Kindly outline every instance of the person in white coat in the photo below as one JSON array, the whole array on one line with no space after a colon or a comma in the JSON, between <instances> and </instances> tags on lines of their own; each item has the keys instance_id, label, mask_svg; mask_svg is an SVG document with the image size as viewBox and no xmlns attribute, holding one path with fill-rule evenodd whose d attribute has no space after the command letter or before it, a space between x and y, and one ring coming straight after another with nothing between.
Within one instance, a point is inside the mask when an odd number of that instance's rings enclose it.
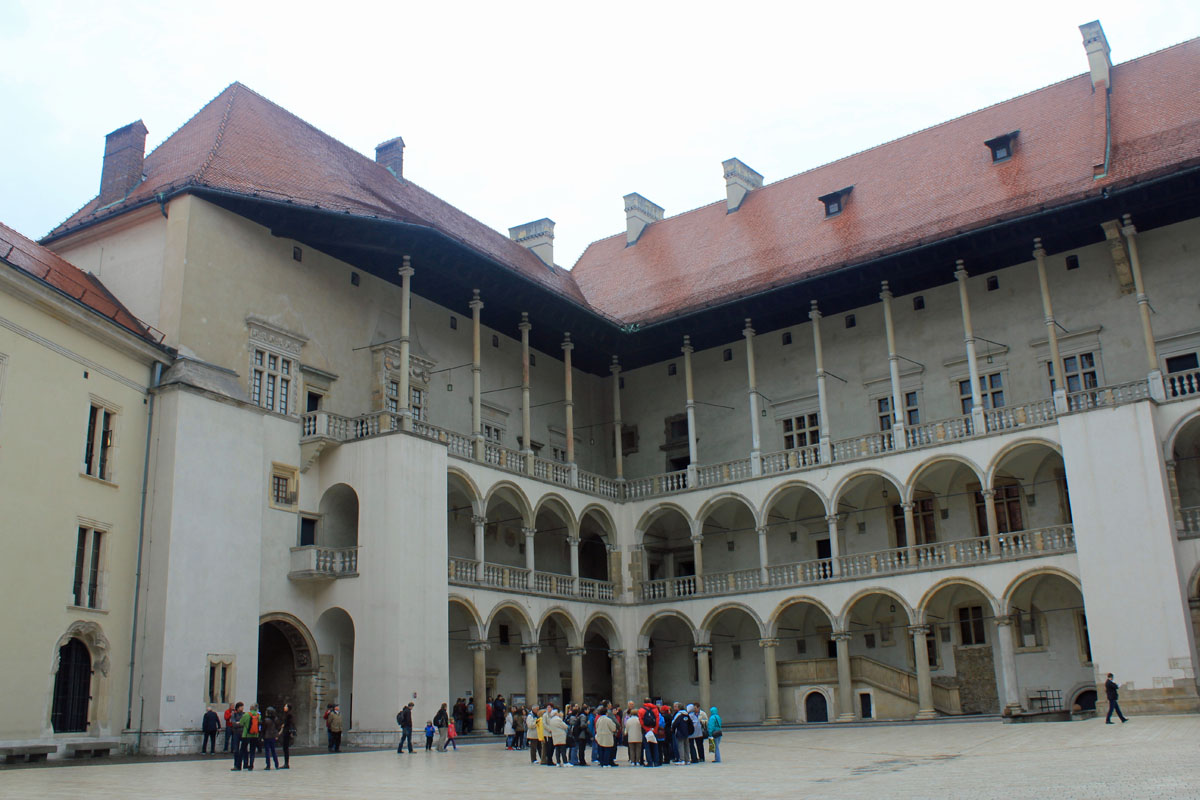
<instances>
[{"instance_id":1,"label":"person in white coat","mask_svg":"<svg viewBox=\"0 0 1200 800\"><path fill-rule=\"evenodd\" d=\"M599 748L600 762L600 767L609 766L614 767L618 766L615 762L615 737L617 730L616 722L608 712L607 713L599 715L595 723L596 735L596 741Z\"/></svg>"}]
</instances>

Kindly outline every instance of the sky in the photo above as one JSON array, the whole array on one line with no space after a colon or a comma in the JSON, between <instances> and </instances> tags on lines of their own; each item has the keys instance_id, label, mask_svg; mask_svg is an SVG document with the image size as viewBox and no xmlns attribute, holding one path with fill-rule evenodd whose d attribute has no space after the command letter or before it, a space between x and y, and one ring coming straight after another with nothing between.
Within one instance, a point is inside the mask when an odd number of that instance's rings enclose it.
<instances>
[{"instance_id":1,"label":"sky","mask_svg":"<svg viewBox=\"0 0 1200 800\"><path fill-rule=\"evenodd\" d=\"M97 194L105 134L139 118L147 124L149 152L231 82L239 81L370 158L376 144L399 135L405 139L405 176L499 231L546 216L556 221L555 262L569 269L591 241L624 232L623 196L636 190L674 215L725 198L721 161L736 156L773 182L952 118L1087 71L1078 24L1101 20L1116 64L1200 35L1200 2L1046 0L997 3L752 2L421 2L164 2L0 0L0 146L0 221L36 239Z\"/></svg>"}]
</instances>

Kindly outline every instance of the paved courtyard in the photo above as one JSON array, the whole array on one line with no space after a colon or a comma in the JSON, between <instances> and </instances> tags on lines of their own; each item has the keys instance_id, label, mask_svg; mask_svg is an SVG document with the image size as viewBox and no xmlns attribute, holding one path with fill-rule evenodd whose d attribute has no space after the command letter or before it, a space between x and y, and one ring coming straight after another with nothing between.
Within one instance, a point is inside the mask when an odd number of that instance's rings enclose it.
<instances>
[{"instance_id":1,"label":"paved courtyard","mask_svg":"<svg viewBox=\"0 0 1200 800\"><path fill-rule=\"evenodd\" d=\"M1136 717L1125 725L1105 726L1103 719L1072 723L1009 725L990 722L850 728L831 726L801 730L732 732L724 738L722 765L667 767L654 772L637 769L550 769L530 767L526 752L508 752L493 744L465 746L447 754L373 752L294 757L291 770L232 773L225 759L13 769L0 771L0 797L9 798L248 798L393 798L408 792L494 797L563 796L574 798L644 796L656 782L664 797L711 798L1005 798L1200 798L1200 716Z\"/></svg>"}]
</instances>

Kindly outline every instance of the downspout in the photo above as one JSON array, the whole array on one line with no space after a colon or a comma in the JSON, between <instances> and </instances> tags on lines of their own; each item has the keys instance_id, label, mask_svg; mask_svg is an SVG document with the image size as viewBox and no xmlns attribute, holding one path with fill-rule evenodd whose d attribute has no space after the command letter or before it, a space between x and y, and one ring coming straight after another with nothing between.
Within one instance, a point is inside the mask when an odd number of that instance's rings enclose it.
<instances>
[{"instance_id":1,"label":"downspout","mask_svg":"<svg viewBox=\"0 0 1200 800\"><path fill-rule=\"evenodd\" d=\"M1094 180L1099 180L1107 177L1110 168L1112 137L1111 113L1112 97L1112 92L1110 87L1105 87L1105 99L1106 107L1105 111L1106 133L1105 153L1103 166L1103 170L1100 174L1094 175Z\"/></svg>"},{"instance_id":2,"label":"downspout","mask_svg":"<svg viewBox=\"0 0 1200 800\"><path fill-rule=\"evenodd\" d=\"M162 371L162 362L155 361L151 383L149 388L148 411L142 481L138 531L138 540L135 577L135 589L130 639L129 673L126 730L131 728L135 663L140 597L140 585L143 557L149 470L154 409L156 396L155 391L160 382ZM142 715L140 712L136 751L140 752L142 732Z\"/></svg>"}]
</instances>

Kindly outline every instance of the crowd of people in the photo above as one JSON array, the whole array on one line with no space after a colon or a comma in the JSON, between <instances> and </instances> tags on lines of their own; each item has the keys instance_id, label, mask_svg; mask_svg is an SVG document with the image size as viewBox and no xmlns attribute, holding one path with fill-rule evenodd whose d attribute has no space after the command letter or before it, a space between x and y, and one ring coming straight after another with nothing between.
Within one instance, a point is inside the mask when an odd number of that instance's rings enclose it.
<instances>
[{"instance_id":1,"label":"crowd of people","mask_svg":"<svg viewBox=\"0 0 1200 800\"><path fill-rule=\"evenodd\" d=\"M224 753L232 752L234 763L231 771L254 770L257 752L262 751L266 770L270 770L273 762L276 769L290 769L290 749L296 738L295 720L290 705L284 704L280 713L273 707L268 707L261 714L257 704L252 704L247 711L243 702L231 703L224 713ZM209 706L202 720L203 741L201 753L215 755L217 734L221 728L221 717ZM280 766L278 752L281 748L285 762Z\"/></svg>"}]
</instances>

